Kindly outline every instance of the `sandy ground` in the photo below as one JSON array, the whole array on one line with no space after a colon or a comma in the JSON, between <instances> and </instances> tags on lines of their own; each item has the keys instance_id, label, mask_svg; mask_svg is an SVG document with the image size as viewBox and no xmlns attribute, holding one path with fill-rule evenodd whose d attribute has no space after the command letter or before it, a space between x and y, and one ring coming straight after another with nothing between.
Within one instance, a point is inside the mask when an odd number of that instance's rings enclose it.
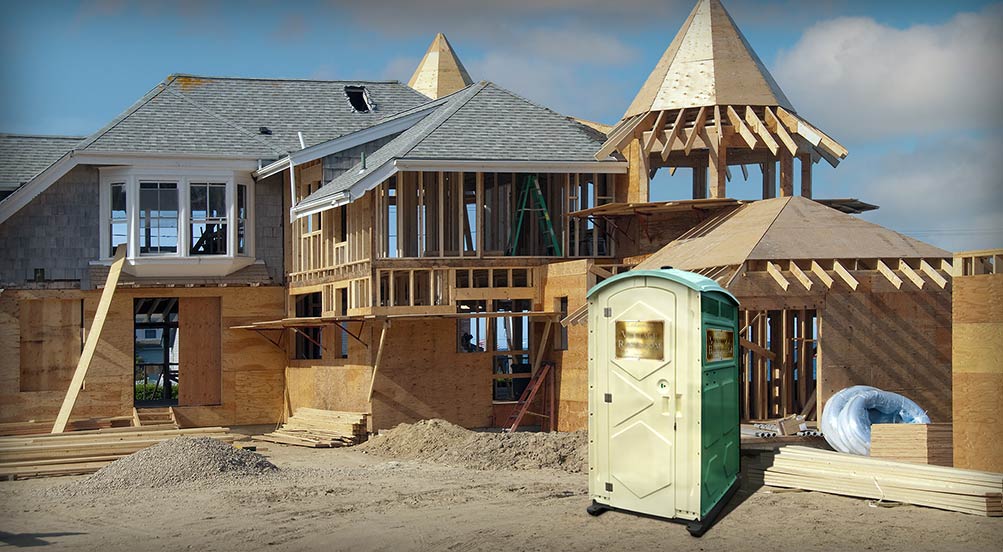
<instances>
[{"instance_id":1,"label":"sandy ground","mask_svg":"<svg viewBox=\"0 0 1003 552\"><path fill-rule=\"evenodd\" d=\"M62 478L0 482L0 548L43 547L47 550L99 550L103 552L159 550L388 550L738 550L801 551L822 550L1003 551L1003 518L985 518L910 506L871 508L866 501L821 494L763 488L739 493L726 516L700 540L689 536L684 526L615 512L593 519L584 512L588 502L586 476L551 470L477 471L413 462L397 462L347 449L315 450L269 444L264 454L283 471L278 475L194 491L146 489L94 496L54 499L39 491L79 478Z\"/></svg>"}]
</instances>

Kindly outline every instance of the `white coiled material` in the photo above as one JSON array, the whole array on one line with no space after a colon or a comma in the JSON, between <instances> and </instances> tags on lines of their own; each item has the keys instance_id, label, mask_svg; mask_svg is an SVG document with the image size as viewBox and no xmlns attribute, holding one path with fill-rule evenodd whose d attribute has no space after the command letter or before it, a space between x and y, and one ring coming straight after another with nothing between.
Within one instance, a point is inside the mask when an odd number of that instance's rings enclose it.
<instances>
[{"instance_id":1,"label":"white coiled material","mask_svg":"<svg viewBox=\"0 0 1003 552\"><path fill-rule=\"evenodd\" d=\"M871 425L875 423L914 423L929 424L930 420L926 413L913 401L899 394L888 392L869 386L853 386L839 391L828 400L824 408L821 420L821 427L826 440L836 451L860 455L869 455L871 435Z\"/></svg>"}]
</instances>

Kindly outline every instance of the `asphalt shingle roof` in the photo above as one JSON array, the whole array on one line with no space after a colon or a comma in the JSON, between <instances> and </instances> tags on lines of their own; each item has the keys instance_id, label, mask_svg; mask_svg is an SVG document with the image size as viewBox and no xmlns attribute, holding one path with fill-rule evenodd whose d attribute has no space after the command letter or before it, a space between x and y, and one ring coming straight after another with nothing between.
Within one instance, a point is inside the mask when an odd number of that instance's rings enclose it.
<instances>
[{"instance_id":1,"label":"asphalt shingle roof","mask_svg":"<svg viewBox=\"0 0 1003 552\"><path fill-rule=\"evenodd\" d=\"M490 82L482 81L453 94L429 115L367 158L365 170L360 164L336 178L306 198L302 204L306 205L321 201L350 188L375 170L394 160L456 160L554 162L595 162L594 154L606 139L603 134L568 117L536 104Z\"/></svg>"},{"instance_id":2,"label":"asphalt shingle roof","mask_svg":"<svg viewBox=\"0 0 1003 552\"><path fill-rule=\"evenodd\" d=\"M426 97L396 81L328 81L205 77L185 75L172 75L117 119L88 139L85 149L103 151L194 153L274 158L301 149L298 133L302 133L306 147L372 126L386 116L429 102ZM345 86L364 86L376 107L369 113L354 112L345 93ZM259 133L261 127L267 128L272 134Z\"/></svg>"},{"instance_id":3,"label":"asphalt shingle roof","mask_svg":"<svg viewBox=\"0 0 1003 552\"><path fill-rule=\"evenodd\" d=\"M0 134L0 184L22 184L28 181L69 151L84 138L81 137Z\"/></svg>"}]
</instances>

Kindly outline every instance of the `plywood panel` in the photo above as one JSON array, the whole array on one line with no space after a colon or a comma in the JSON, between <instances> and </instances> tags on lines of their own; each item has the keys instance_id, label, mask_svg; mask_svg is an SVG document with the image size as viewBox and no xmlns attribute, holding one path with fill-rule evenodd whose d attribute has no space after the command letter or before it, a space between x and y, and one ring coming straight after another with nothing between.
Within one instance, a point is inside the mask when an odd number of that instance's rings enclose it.
<instances>
[{"instance_id":1,"label":"plywood panel","mask_svg":"<svg viewBox=\"0 0 1003 552\"><path fill-rule=\"evenodd\" d=\"M179 406L199 406L218 405L222 403L221 328L221 302L219 297L181 297L179 305L179 387L178 400Z\"/></svg>"},{"instance_id":2,"label":"plywood panel","mask_svg":"<svg viewBox=\"0 0 1003 552\"><path fill-rule=\"evenodd\" d=\"M21 391L66 391L81 352L81 329L82 301L74 299L43 298L23 301L20 306L20 378L19 387Z\"/></svg>"},{"instance_id":3,"label":"plywood panel","mask_svg":"<svg viewBox=\"0 0 1003 552\"><path fill-rule=\"evenodd\" d=\"M239 425L244 424L251 424L274 423L282 417L283 398L282 394L283 384L283 372L274 370L237 371L235 382L236 398L236 404L240 406L254 405L254 409L237 407L235 418L235 423Z\"/></svg>"}]
</instances>

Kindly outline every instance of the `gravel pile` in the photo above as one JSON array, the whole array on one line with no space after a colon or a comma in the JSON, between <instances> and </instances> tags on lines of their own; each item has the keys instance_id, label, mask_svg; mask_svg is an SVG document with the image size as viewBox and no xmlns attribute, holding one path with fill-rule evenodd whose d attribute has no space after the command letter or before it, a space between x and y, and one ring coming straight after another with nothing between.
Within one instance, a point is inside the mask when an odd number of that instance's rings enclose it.
<instances>
[{"instance_id":1,"label":"gravel pile","mask_svg":"<svg viewBox=\"0 0 1003 552\"><path fill-rule=\"evenodd\" d=\"M402 424L390 430L384 431L354 449L389 458L426 461L483 470L552 468L577 474L588 470L588 441L586 432L562 433L535 433L527 432L503 433L471 431L439 419L432 419L410 424Z\"/></svg>"},{"instance_id":2,"label":"gravel pile","mask_svg":"<svg viewBox=\"0 0 1003 552\"><path fill-rule=\"evenodd\" d=\"M208 437L181 436L160 443L115 461L84 479L49 490L55 495L66 496L93 494L121 490L132 490L171 487L205 487L220 483L230 482L251 476L260 476L274 472L278 469L263 456L254 452L239 449L221 441Z\"/></svg>"}]
</instances>

